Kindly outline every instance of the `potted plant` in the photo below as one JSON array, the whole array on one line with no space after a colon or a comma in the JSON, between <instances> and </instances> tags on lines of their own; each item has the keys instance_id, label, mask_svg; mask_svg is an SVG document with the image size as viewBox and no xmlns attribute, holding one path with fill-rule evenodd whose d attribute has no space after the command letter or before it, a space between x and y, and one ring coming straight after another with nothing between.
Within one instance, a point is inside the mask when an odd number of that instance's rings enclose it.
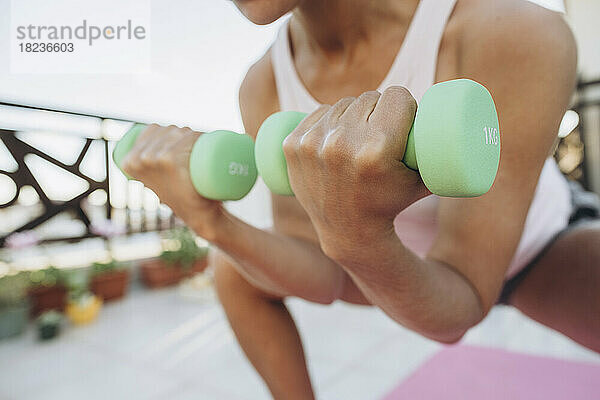
<instances>
[{"instance_id":1,"label":"potted plant","mask_svg":"<svg viewBox=\"0 0 600 400\"><path fill-rule=\"evenodd\" d=\"M207 261L208 247L201 247L197 244L195 235L188 228L182 228L171 231L167 240L166 248L162 253L159 258L146 261L142 264L140 269L141 279L145 285L151 288L155 288L169 286L178 283L184 278L203 271L207 266Z\"/></svg>"},{"instance_id":2,"label":"potted plant","mask_svg":"<svg viewBox=\"0 0 600 400\"><path fill-rule=\"evenodd\" d=\"M43 313L37 318L38 338L41 340L47 340L51 339L55 337L59 334L60 330L61 323L63 318L62 314L54 310L50 310Z\"/></svg>"},{"instance_id":3,"label":"potted plant","mask_svg":"<svg viewBox=\"0 0 600 400\"><path fill-rule=\"evenodd\" d=\"M111 259L111 262L103 263L94 263L91 267L91 273L92 277L90 283L90 290L104 301L108 301L124 297L129 282L130 272L126 265Z\"/></svg>"},{"instance_id":4,"label":"potted plant","mask_svg":"<svg viewBox=\"0 0 600 400\"><path fill-rule=\"evenodd\" d=\"M63 278L68 289L68 301L65 310L67 316L72 323L79 325L88 324L96 319L102 306L102 299L92 293L88 290L89 276L87 269L75 269L64 272Z\"/></svg>"},{"instance_id":5,"label":"potted plant","mask_svg":"<svg viewBox=\"0 0 600 400\"><path fill-rule=\"evenodd\" d=\"M29 305L27 299L28 276L25 272L6 274L0 278L0 339L17 335L23 332L27 324L29 312Z\"/></svg>"},{"instance_id":6,"label":"potted plant","mask_svg":"<svg viewBox=\"0 0 600 400\"><path fill-rule=\"evenodd\" d=\"M33 271L29 274L30 286L28 292L31 302L31 315L36 316L46 311L53 310L64 311L67 298L67 290L62 281L60 270L54 267L50 267L42 270Z\"/></svg>"}]
</instances>

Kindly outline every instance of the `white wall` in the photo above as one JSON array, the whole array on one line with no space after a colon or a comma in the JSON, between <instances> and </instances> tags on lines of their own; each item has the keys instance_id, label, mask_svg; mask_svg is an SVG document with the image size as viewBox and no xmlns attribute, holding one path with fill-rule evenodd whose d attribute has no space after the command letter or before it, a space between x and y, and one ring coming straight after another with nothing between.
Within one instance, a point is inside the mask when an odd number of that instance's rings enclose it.
<instances>
[{"instance_id":1,"label":"white wall","mask_svg":"<svg viewBox=\"0 0 600 400\"><path fill-rule=\"evenodd\" d=\"M567 0L567 17L573 30L577 40L579 53L579 70L584 78L591 79L600 77L600 0Z\"/></svg>"},{"instance_id":2,"label":"white wall","mask_svg":"<svg viewBox=\"0 0 600 400\"><path fill-rule=\"evenodd\" d=\"M256 26L243 17L231 2L220 0L152 0L151 24L152 72L143 74L44 74L34 75L10 74L7 56L9 52L10 0L0 0L0 54L5 55L0 60L0 99L37 104L47 107L81 110L100 115L118 116L129 119L189 125L198 129L242 129L237 104L237 93L239 85L247 69L266 49L272 41L277 29L277 24L265 27ZM85 11L85 2L81 2L81 6Z\"/></svg>"}]
</instances>

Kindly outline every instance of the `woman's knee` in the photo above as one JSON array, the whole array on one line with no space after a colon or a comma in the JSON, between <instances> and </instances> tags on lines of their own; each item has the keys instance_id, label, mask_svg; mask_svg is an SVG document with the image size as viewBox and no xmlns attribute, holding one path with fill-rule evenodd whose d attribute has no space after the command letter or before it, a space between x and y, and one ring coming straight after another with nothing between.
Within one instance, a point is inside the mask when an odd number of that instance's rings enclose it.
<instances>
[{"instance_id":1,"label":"woman's knee","mask_svg":"<svg viewBox=\"0 0 600 400\"><path fill-rule=\"evenodd\" d=\"M211 254L211 263L214 268L215 285L219 294L231 291L243 290L249 284L236 269L226 255L218 251L213 251Z\"/></svg>"},{"instance_id":2,"label":"woman's knee","mask_svg":"<svg viewBox=\"0 0 600 400\"><path fill-rule=\"evenodd\" d=\"M246 296L259 297L263 297L272 300L281 299L281 297L270 293L258 287L242 274L237 269L230 257L220 251L215 251L211 253L211 263L214 267L215 286L218 294L221 301L231 296L240 297Z\"/></svg>"}]
</instances>

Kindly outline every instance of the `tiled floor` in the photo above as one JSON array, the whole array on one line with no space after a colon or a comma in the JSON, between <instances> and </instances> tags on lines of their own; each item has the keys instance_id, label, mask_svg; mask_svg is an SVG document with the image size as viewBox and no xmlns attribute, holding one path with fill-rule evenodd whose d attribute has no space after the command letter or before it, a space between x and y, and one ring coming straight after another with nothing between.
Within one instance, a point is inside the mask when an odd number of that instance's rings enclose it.
<instances>
[{"instance_id":1,"label":"tiled floor","mask_svg":"<svg viewBox=\"0 0 600 400\"><path fill-rule=\"evenodd\" d=\"M105 306L98 321L87 327L67 326L61 338L48 343L37 343L32 327L21 337L0 342L0 400L56 399L162 399L177 400L200 399L268 399L268 393L256 374L249 365L235 342L221 308L214 300L202 302L184 298L177 289L150 291L135 287L126 300ZM303 336L310 369L319 399L378 399L438 350L441 346L397 326L377 310L337 303L331 306L321 306L293 300L289 304ZM481 325L469 332L465 341L472 344L507 348L518 351L600 363L600 356L584 349L567 339L528 320L511 308L496 308Z\"/></svg>"}]
</instances>

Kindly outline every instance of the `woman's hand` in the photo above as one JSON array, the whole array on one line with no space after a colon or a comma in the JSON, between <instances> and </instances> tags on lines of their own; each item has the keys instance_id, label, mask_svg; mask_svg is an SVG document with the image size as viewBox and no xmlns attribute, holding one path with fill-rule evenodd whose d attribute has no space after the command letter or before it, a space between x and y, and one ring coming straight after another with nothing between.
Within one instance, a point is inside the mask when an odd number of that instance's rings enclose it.
<instances>
[{"instance_id":1,"label":"woman's hand","mask_svg":"<svg viewBox=\"0 0 600 400\"><path fill-rule=\"evenodd\" d=\"M408 169L402 162L407 139L416 111L416 103L408 90L400 87L390 87L381 95L377 92L367 92L356 98L345 98L332 106L324 105L307 117L300 124L284 141L284 151L288 165L290 183L297 198L309 215L318 234L323 251L333 259L365 244L365 239L370 241L393 233L393 220L398 213L428 193L417 172Z\"/></svg>"},{"instance_id":2,"label":"woman's hand","mask_svg":"<svg viewBox=\"0 0 600 400\"><path fill-rule=\"evenodd\" d=\"M153 124L147 127L139 136L134 146L122 163L122 169L135 179L139 180L156 193L161 200L166 204L201 236L209 240L214 237L219 218L223 215L223 209L220 202L204 198L197 193L191 182L189 171L189 159L192 147L200 134L188 128L179 128L174 126L164 127Z\"/></svg>"}]
</instances>

